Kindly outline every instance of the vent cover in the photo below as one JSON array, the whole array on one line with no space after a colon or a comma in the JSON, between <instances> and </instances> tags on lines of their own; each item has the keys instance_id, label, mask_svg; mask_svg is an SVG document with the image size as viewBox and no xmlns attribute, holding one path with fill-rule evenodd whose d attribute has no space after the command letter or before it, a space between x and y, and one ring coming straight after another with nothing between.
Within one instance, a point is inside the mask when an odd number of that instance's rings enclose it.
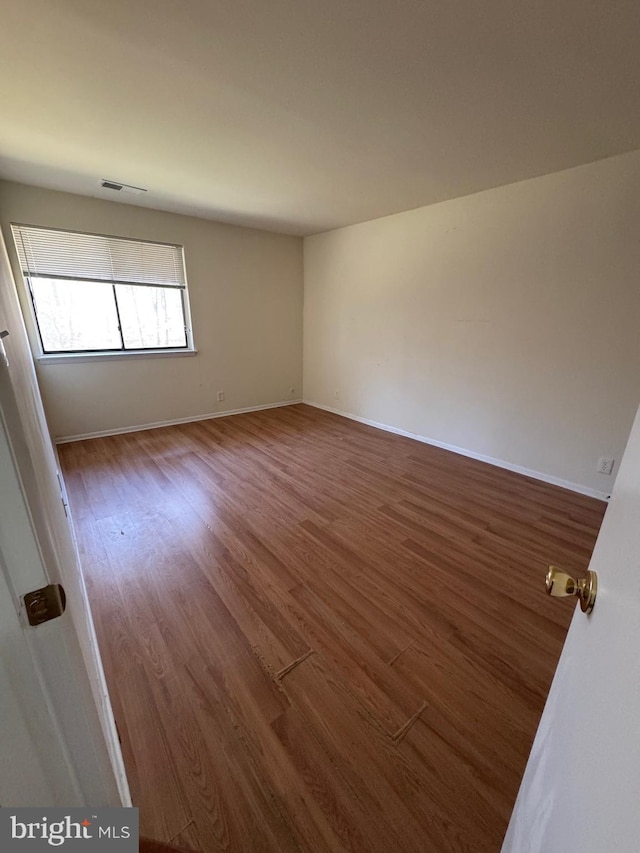
<instances>
[{"instance_id":1,"label":"vent cover","mask_svg":"<svg viewBox=\"0 0 640 853\"><path fill-rule=\"evenodd\" d=\"M101 187L114 191L135 194L141 194L147 192L146 188L142 188L106 179L101 179Z\"/></svg>"}]
</instances>

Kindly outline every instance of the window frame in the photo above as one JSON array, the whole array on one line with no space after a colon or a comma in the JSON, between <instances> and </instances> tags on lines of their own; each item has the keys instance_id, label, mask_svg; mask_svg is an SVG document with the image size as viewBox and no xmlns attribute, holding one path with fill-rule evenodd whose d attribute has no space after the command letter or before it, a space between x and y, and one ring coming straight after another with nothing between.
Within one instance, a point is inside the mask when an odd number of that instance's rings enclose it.
<instances>
[{"instance_id":1,"label":"window frame","mask_svg":"<svg viewBox=\"0 0 640 853\"><path fill-rule=\"evenodd\" d=\"M37 360L52 363L61 363L67 361L107 360L125 358L187 356L197 354L193 337L184 248L181 244L124 237L118 235L58 228L51 226L38 226L12 222L10 226L42 229L84 235L110 238L154 245L170 246L179 250L184 274L184 285L179 286L170 284L92 279L79 276L49 275L33 276L23 270L18 257L18 264L26 289L38 347ZM122 347L78 350L46 350L40 327L35 296L32 285L32 278L42 278L52 280L107 284L112 286L114 304L118 322L118 331ZM176 290L180 292L185 342L184 346L131 348L125 346L116 291L118 285Z\"/></svg>"}]
</instances>

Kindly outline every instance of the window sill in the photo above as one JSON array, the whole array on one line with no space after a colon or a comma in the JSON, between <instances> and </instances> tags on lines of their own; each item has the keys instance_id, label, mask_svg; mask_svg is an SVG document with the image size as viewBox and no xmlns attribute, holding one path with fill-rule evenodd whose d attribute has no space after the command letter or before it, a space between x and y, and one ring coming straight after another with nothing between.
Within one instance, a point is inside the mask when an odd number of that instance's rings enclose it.
<instances>
[{"instance_id":1,"label":"window sill","mask_svg":"<svg viewBox=\"0 0 640 853\"><path fill-rule=\"evenodd\" d=\"M198 355L196 349L177 349L175 350L149 351L137 351L117 352L77 353L42 355L35 357L38 364L46 365L81 363L117 360L189 357Z\"/></svg>"}]
</instances>

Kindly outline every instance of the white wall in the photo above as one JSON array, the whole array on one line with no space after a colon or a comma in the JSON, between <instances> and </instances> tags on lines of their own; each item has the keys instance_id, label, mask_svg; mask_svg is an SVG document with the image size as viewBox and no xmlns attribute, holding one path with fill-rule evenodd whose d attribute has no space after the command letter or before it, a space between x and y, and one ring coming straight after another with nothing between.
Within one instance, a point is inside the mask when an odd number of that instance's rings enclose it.
<instances>
[{"instance_id":1,"label":"white wall","mask_svg":"<svg viewBox=\"0 0 640 853\"><path fill-rule=\"evenodd\" d=\"M594 472L598 456L621 456L640 397L640 151L574 169L315 236L305 239L304 399L608 494L614 479Z\"/></svg>"},{"instance_id":2,"label":"white wall","mask_svg":"<svg viewBox=\"0 0 640 853\"><path fill-rule=\"evenodd\" d=\"M59 364L37 362L37 372L53 436L66 437L279 402L301 397L302 377L302 239L12 183L0 182L0 219L11 255L31 340L35 344L35 333L8 223L16 222L184 244L196 357L153 357ZM217 403L217 390L224 390L225 402Z\"/></svg>"}]
</instances>

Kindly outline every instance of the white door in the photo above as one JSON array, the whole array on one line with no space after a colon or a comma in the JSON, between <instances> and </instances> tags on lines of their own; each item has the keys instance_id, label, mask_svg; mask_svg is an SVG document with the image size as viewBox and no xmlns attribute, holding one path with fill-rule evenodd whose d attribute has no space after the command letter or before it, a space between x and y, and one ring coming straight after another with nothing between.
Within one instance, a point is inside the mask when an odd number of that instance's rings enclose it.
<instances>
[{"instance_id":1,"label":"white door","mask_svg":"<svg viewBox=\"0 0 640 853\"><path fill-rule=\"evenodd\" d=\"M577 606L535 739L502 850L506 853L636 853L640 850L640 410L638 411L589 567L598 573L598 594L593 612L588 617ZM554 607L554 600L550 598L547 606Z\"/></svg>"},{"instance_id":2,"label":"white door","mask_svg":"<svg viewBox=\"0 0 640 853\"><path fill-rule=\"evenodd\" d=\"M0 386L0 806L52 805L69 806L130 805L130 797L72 530L64 506L55 453L48 433L27 340L4 244L0 239ZM62 583L67 595L67 609L61 616L32 628L27 621L23 595L53 583Z\"/></svg>"}]
</instances>

